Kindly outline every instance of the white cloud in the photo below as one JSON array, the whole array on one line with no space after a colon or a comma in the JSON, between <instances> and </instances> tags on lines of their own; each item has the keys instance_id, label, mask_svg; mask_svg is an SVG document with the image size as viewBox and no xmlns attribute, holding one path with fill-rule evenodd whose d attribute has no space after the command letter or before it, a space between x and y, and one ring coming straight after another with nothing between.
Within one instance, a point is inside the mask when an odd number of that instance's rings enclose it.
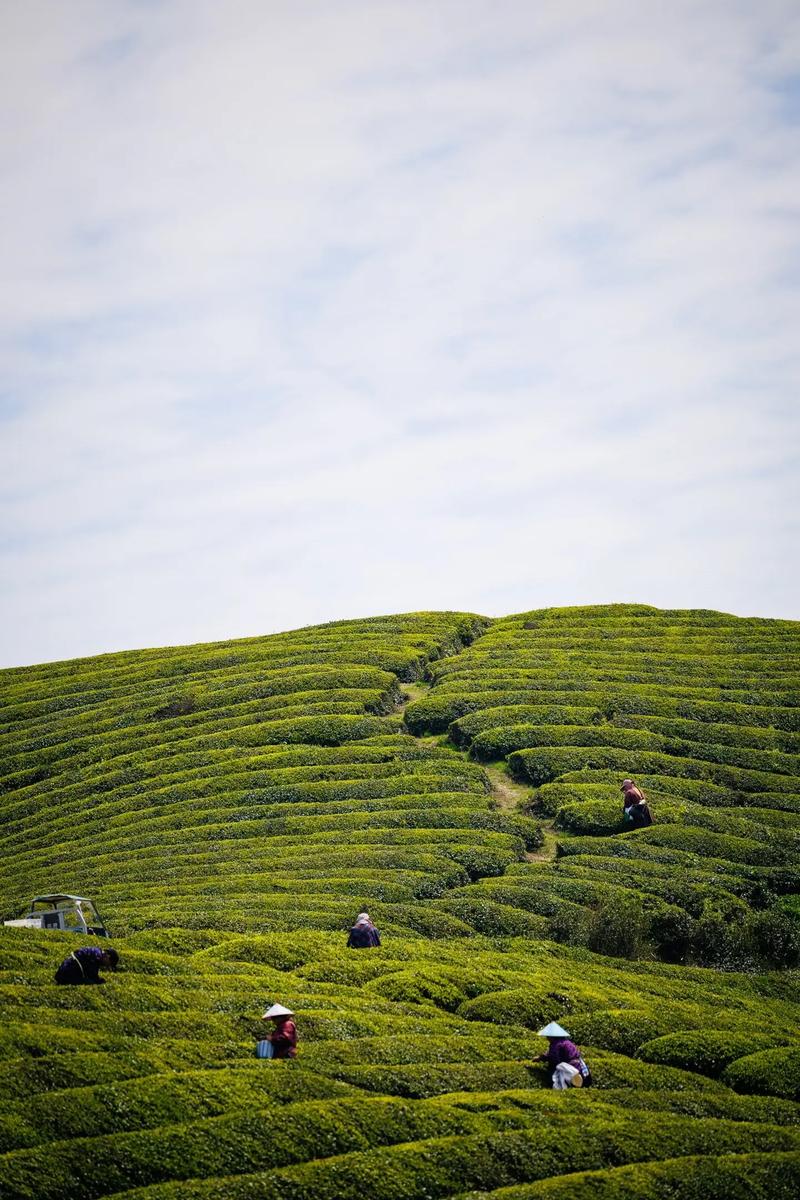
<instances>
[{"instance_id":1,"label":"white cloud","mask_svg":"<svg viewBox=\"0 0 800 1200\"><path fill-rule=\"evenodd\" d=\"M82 0L67 6L32 0L0 14L0 102L16 115L0 135L4 168L0 313L0 485L4 517L0 662L15 663L124 647L266 632L336 617L439 606L500 613L544 605L628 599L797 618L797 229L800 18L792 2L646 5L620 0L335 3Z\"/></svg>"}]
</instances>

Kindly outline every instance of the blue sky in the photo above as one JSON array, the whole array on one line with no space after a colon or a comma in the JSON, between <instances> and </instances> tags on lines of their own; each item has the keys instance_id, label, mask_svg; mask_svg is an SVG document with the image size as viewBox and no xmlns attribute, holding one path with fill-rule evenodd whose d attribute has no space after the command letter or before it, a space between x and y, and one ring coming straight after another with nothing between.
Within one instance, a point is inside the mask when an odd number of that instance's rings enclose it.
<instances>
[{"instance_id":1,"label":"blue sky","mask_svg":"<svg viewBox=\"0 0 800 1200\"><path fill-rule=\"evenodd\" d=\"M798 572L800 10L795 2L685 2L458 0L292 0L32 0L0 9L2 214L0 225L0 666L121 649L264 633L337 618L438 607L500 614L548 605L631 600L800 619Z\"/></svg>"}]
</instances>

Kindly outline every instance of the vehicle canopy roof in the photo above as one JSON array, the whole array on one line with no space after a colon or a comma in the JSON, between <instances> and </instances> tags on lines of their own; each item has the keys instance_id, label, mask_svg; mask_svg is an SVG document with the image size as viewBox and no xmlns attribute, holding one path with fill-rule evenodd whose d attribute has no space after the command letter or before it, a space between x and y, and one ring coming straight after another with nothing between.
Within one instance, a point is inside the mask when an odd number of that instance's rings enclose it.
<instances>
[{"instance_id":1,"label":"vehicle canopy roof","mask_svg":"<svg viewBox=\"0 0 800 1200\"><path fill-rule=\"evenodd\" d=\"M70 894L57 893L55 894L46 894L35 896L31 902L32 905L39 903L57 903L63 901L70 901L90 904L94 904L89 898Z\"/></svg>"}]
</instances>

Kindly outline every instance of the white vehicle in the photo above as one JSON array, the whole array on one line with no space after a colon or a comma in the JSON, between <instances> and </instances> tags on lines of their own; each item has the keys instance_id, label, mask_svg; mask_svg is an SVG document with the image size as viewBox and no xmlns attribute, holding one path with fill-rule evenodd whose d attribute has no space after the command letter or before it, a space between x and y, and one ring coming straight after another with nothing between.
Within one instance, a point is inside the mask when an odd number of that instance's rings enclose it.
<instances>
[{"instance_id":1,"label":"white vehicle","mask_svg":"<svg viewBox=\"0 0 800 1200\"><path fill-rule=\"evenodd\" d=\"M105 938L108 934L92 901L84 897L65 894L50 894L33 897L28 915L20 919L5 921L4 926L35 928L88 934Z\"/></svg>"}]
</instances>

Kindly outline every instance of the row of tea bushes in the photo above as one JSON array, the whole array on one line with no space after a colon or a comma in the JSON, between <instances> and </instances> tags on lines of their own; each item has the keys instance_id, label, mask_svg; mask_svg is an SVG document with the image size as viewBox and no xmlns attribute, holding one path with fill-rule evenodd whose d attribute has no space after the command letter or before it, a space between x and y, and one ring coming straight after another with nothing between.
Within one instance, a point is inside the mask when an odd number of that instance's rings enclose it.
<instances>
[{"instance_id":1,"label":"row of tea bushes","mask_svg":"<svg viewBox=\"0 0 800 1200\"><path fill-rule=\"evenodd\" d=\"M116 655L4 672L4 702L0 707L0 743L10 776L16 771L15 751L32 759L30 770L55 779L61 770L106 758L105 749L117 757L128 749L180 740L184 745L203 736L204 726L213 732L271 724L280 718L280 707L291 707L293 720L308 706L330 716L340 701L353 713L390 708L398 696L398 679L419 678L427 661L472 639L485 626L481 619L463 614L413 614L403 617L344 623L233 643ZM220 691L224 716L218 717Z\"/></svg>"},{"instance_id":2,"label":"row of tea bushes","mask_svg":"<svg viewBox=\"0 0 800 1200\"><path fill-rule=\"evenodd\" d=\"M1 675L0 902L13 917L32 893L57 887L94 896L116 936L122 967L100 988L59 988L52 971L75 941L66 935L0 930L0 1175L11 1197L301 1197L450 1198L473 1188L538 1187L585 1172L652 1171L677 1154L705 1182L707 1164L736 1159L741 1179L768 1179L760 1164L797 1153L800 1107L792 1098L800 1011L790 973L721 972L652 960L708 958L732 931L753 935L751 965L787 960L798 875L793 846L800 795L795 769L800 691L791 661L792 624L612 607L535 613L494 623L466 614L420 614L330 625L244 642L126 654L8 672ZM567 1025L591 1062L596 1088L564 1095L549 1090L536 1029L552 1018ZM658 817L652 832L614 835L619 759L592 766L594 752L654 756L644 780ZM528 791L526 813L480 760L493 739L506 755L578 753L577 766ZM295 1011L301 1040L296 1063L257 1062L252 1049L261 1011L275 1000ZM344 932L363 907L378 920L384 946L368 953L347 951Z\"/></svg>"},{"instance_id":3,"label":"row of tea bushes","mask_svg":"<svg viewBox=\"0 0 800 1200\"><path fill-rule=\"evenodd\" d=\"M662 1200L667 1195L673 1200L728 1200L737 1195L752 1200L793 1200L800 1189L800 1155L795 1151L772 1153L759 1152L740 1154L689 1156L668 1160L565 1175L536 1183L501 1188L491 1192L481 1191L462 1195L458 1200L600 1200Z\"/></svg>"},{"instance_id":4,"label":"row of tea bushes","mask_svg":"<svg viewBox=\"0 0 800 1200\"><path fill-rule=\"evenodd\" d=\"M779 896L800 891L800 628L795 623L746 620L701 611L672 612L622 605L584 609L548 610L499 620L464 652L430 665L431 691L406 709L406 725L417 734L447 731L451 742L481 762L504 762L511 776L531 788L531 815L553 819L558 834L556 863L512 869L513 886L483 878L475 887L450 894L440 904L482 933L523 933L524 919L514 913L521 908L545 935L616 954L659 953L671 960L689 959L723 966L792 965L800 961L800 923L792 906L777 903ZM618 788L623 777L635 777L650 798L656 825L627 833ZM584 894L574 884L576 866Z\"/></svg>"},{"instance_id":5,"label":"row of tea bushes","mask_svg":"<svg viewBox=\"0 0 800 1200\"><path fill-rule=\"evenodd\" d=\"M468 935L470 926L419 903L486 873L498 873L541 840L536 823L525 816L491 811L482 768L400 733L401 717L391 712L402 700L398 675L418 676L426 662L459 648L480 633L485 623L467 614L423 614L316 629L234 644L84 660L68 671L59 666L6 673L10 701L0 708L5 759L2 900L9 917L29 894L52 890L54 870L63 891L96 894L116 931L168 924L224 929L345 929L358 910L371 905L387 929L440 937ZM399 652L413 654L414 670L401 670L395 660ZM34 686L47 676L50 695L40 700Z\"/></svg>"},{"instance_id":6,"label":"row of tea bushes","mask_svg":"<svg viewBox=\"0 0 800 1200\"><path fill-rule=\"evenodd\" d=\"M500 1188L521 1180L540 1179L622 1163L649 1162L683 1153L689 1156L711 1153L797 1154L800 1135L787 1130L775 1131L743 1124L724 1128L723 1123L695 1118L641 1116L633 1125L621 1114L614 1124L604 1114L572 1124L564 1121L553 1127L431 1139L325 1157L302 1165L264 1172L140 1188L122 1193L129 1200L187 1200L191 1198L282 1200L345 1200L366 1195L375 1200L393 1200L400 1196L423 1196L446 1199L465 1187Z\"/></svg>"},{"instance_id":7,"label":"row of tea bushes","mask_svg":"<svg viewBox=\"0 0 800 1200\"><path fill-rule=\"evenodd\" d=\"M771 1021L781 1054L797 1029L800 1005L782 995L779 977L740 977L647 963L614 963L546 943L473 939L467 958L457 945L403 938L367 955L347 951L340 937L319 933L254 936L155 930L118 943L122 969L100 989L61 989L52 984L51 970L71 943L70 937L7 929L0 934L0 1004L10 1087L0 1122L4 1195L42 1200L72 1193L96 1197L146 1186L155 1195L185 1194L277 1186L284 1163L303 1164L302 1188L340 1186L339 1163L350 1162L362 1182L388 1165L399 1187L456 1187L442 1163L463 1164L499 1137L496 1175L463 1175L461 1186L539 1177L525 1148L535 1138L546 1173L618 1164L620 1150L610 1131L629 1129L632 1088L638 1107L662 1139L627 1137L627 1158L648 1160L677 1152L783 1150L796 1143L800 1106L778 1098L755 1102L709 1077L696 1052L697 1030L724 1011L728 1023L714 1037L746 1052L731 1065L761 1057L765 1041L746 1032L757 1018ZM596 1092L567 1097L550 1092L536 1057L543 1044L533 1031L547 1016L566 1021L581 1040L596 1077ZM260 1006L278 997L296 1011L302 1041L297 1063L256 1063L251 1054ZM623 1030L646 1042L648 1033L685 1041L685 1063L655 1061L645 1045L637 1058L616 1049ZM654 1005L660 1025L645 1024L634 1005ZM554 1166L550 1149L563 1139L566 1166ZM414 1145L410 1177L404 1150L383 1154L396 1144ZM610 1000L629 1006L610 1012ZM651 1128L643 1114L636 1128ZM443 1137L449 1153L437 1152Z\"/></svg>"}]
</instances>

